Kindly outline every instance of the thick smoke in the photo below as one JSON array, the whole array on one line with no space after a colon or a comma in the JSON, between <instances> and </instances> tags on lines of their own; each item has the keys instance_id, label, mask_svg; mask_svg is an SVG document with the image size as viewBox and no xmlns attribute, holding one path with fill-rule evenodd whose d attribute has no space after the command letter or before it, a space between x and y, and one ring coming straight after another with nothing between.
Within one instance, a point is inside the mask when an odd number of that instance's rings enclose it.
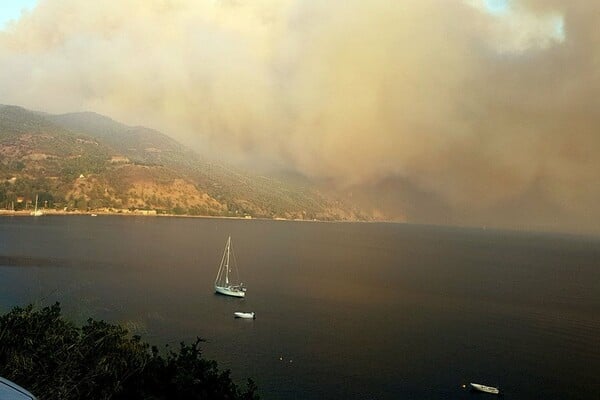
<instances>
[{"instance_id":1,"label":"thick smoke","mask_svg":"<svg viewBox=\"0 0 600 400\"><path fill-rule=\"evenodd\" d=\"M127 122L157 127L202 151L240 162L295 171L321 182L331 182L340 189L371 192L373 196L361 195L366 205L382 208L377 199L382 190L389 205L397 198L397 209L386 212L412 220L428 220L422 215L446 215L431 221L593 231L600 230L600 157L600 29L600 5L590 1L512 0L505 10L490 12L482 0L376 0L372 1L262 0L121 0L97 2L74 0L41 0L38 6L0 33L0 101L52 112L93 110Z\"/></svg>"}]
</instances>

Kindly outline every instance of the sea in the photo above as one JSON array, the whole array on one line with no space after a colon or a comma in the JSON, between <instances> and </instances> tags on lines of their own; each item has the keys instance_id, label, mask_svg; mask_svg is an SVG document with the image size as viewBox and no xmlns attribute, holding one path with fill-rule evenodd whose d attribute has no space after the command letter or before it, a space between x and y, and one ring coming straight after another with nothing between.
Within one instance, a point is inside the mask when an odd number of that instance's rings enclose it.
<instances>
[{"instance_id":1,"label":"sea","mask_svg":"<svg viewBox=\"0 0 600 400\"><path fill-rule=\"evenodd\" d=\"M0 312L33 303L39 306L60 302L67 317L80 323L91 317L121 324L150 343L173 346L203 337L203 355L217 361L221 369L230 369L234 380L243 385L249 376L257 383L261 399L482 399L489 395L472 393L461 386L470 382L500 387L505 399L600 399L600 237L388 223L336 223L190 218L103 216L0 217ZM232 238L236 264L247 291L245 300L214 294L214 281L228 236ZM234 319L234 311L256 312L256 320Z\"/></svg>"}]
</instances>

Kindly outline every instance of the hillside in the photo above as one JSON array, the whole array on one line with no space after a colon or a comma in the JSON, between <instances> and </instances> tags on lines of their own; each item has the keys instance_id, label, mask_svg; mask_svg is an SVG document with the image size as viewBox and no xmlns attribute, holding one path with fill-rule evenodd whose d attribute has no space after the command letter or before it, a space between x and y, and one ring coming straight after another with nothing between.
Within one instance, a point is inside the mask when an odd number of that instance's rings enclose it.
<instances>
[{"instance_id":1,"label":"hillside","mask_svg":"<svg viewBox=\"0 0 600 400\"><path fill-rule=\"evenodd\" d=\"M48 208L86 211L99 210L111 211L137 209L155 210L159 213L199 215L332 220L358 220L366 217L342 202L323 195L312 188L253 174L206 160L162 133L145 127L131 127L98 114L89 112L54 115L31 111L20 107L0 105L0 172L3 179L0 185L0 208L24 208L38 195L41 204Z\"/></svg>"}]
</instances>

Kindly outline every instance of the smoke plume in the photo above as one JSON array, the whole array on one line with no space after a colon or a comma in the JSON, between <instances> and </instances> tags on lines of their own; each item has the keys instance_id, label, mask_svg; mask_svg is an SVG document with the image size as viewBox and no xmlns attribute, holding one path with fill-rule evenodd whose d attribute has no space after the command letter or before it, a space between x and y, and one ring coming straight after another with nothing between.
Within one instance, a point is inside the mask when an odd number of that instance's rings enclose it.
<instances>
[{"instance_id":1,"label":"smoke plume","mask_svg":"<svg viewBox=\"0 0 600 400\"><path fill-rule=\"evenodd\" d=\"M600 228L600 112L600 3L584 0L508 0L501 9L491 9L485 0L279 0L120 0L97 2L74 0L40 0L38 6L0 32L0 101L51 112L91 110L131 123L159 128L200 151L247 165L289 170L352 193L370 207L408 220L599 232Z\"/></svg>"}]
</instances>

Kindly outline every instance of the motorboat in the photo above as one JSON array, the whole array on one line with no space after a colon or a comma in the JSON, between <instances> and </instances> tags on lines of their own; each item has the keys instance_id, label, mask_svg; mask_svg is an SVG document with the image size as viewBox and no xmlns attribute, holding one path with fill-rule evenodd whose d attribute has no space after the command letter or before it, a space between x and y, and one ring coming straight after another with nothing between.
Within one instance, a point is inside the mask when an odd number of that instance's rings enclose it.
<instances>
[{"instance_id":1,"label":"motorboat","mask_svg":"<svg viewBox=\"0 0 600 400\"><path fill-rule=\"evenodd\" d=\"M484 385L475 383L470 383L470 385L471 389L482 392L493 394L499 394L500 392L499 388Z\"/></svg>"}]
</instances>

